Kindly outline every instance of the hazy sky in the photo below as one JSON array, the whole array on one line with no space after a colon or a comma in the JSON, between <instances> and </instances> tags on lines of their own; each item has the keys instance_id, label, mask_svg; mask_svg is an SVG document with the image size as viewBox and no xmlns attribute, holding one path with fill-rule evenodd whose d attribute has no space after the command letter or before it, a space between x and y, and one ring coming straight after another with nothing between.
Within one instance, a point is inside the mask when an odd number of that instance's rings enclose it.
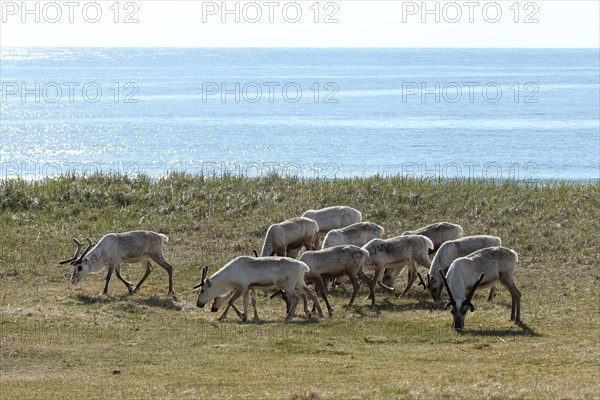
<instances>
[{"instance_id":1,"label":"hazy sky","mask_svg":"<svg viewBox=\"0 0 600 400\"><path fill-rule=\"evenodd\" d=\"M231 47L473 47L600 47L600 1L539 0L535 1L498 0L494 1L381 1L346 0L328 1L303 0L295 1L157 1L153 0L121 1L2 1L0 5L0 43L1 47L26 46L84 46Z\"/></svg>"}]
</instances>

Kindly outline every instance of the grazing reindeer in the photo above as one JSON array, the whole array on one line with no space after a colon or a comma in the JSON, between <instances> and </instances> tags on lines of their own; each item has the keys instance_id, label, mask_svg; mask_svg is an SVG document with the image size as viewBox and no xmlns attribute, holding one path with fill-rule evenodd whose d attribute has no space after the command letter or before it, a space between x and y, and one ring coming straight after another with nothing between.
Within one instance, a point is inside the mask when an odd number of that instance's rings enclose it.
<instances>
[{"instance_id":1,"label":"grazing reindeer","mask_svg":"<svg viewBox=\"0 0 600 400\"><path fill-rule=\"evenodd\" d=\"M315 242L316 246L315 249L320 247L319 245L321 238L325 236L329 231L346 227L352 224L360 222L362 219L362 213L356 209L346 206L333 206L317 210L308 210L301 216L313 220L318 224L319 230Z\"/></svg>"},{"instance_id":2,"label":"grazing reindeer","mask_svg":"<svg viewBox=\"0 0 600 400\"><path fill-rule=\"evenodd\" d=\"M402 270L407 264L412 272L412 278L400 296L404 296L417 278L416 263L429 268L430 264L428 253L434 246L431 240L425 236L421 235L408 235L384 239L374 239L362 247L370 253L365 262L364 270L375 270L373 285L378 284L387 291L391 293L395 293L394 288L386 285L381 281L385 267ZM372 302L372 308L375 308L375 299L374 292L370 295Z\"/></svg>"},{"instance_id":3,"label":"grazing reindeer","mask_svg":"<svg viewBox=\"0 0 600 400\"><path fill-rule=\"evenodd\" d=\"M464 324L464 319L468 310L474 311L474 307L471 301L477 287L488 287L499 281L511 294L512 300L511 315L510 319L520 324L520 303L521 293L517 288L514 281L515 270L518 257L516 252L505 247L497 246L482 249L472 253L465 257L458 258L453 261L445 277L441 269L439 271L450 300L446 307L450 306L453 316L453 330L462 331Z\"/></svg>"},{"instance_id":4,"label":"grazing reindeer","mask_svg":"<svg viewBox=\"0 0 600 400\"><path fill-rule=\"evenodd\" d=\"M229 302L223 313L219 318L219 320L226 320L229 309L232 307L240 319L245 322L247 318L237 307L234 303L230 302L231 297L236 293L233 289L230 293L216 297L213 302L211 309L211 311L215 312L219 310L225 302ZM248 295L248 291L251 295L252 303L254 314L253 321L256 322L260 321L257 309L257 295L256 290L261 287L251 286L242 295L243 299ZM281 294L286 304L286 313L289 312L290 302L290 298L282 291L280 290L274 295ZM206 277L205 270L209 269L207 265L202 272L202 282ZM259 257L257 251L253 250L254 255L257 259ZM272 294L271 298L275 296Z\"/></svg>"},{"instance_id":5,"label":"grazing reindeer","mask_svg":"<svg viewBox=\"0 0 600 400\"><path fill-rule=\"evenodd\" d=\"M475 236L469 236L454 240L447 241L441 245L431 263L430 270L426 277L426 282L425 287L431 294L435 303L439 305L442 301L442 282L439 277L438 272L440 268L445 275L452 262L459 257L463 257L483 248L497 246L501 246L501 240L499 237L487 235L477 235ZM487 301L492 301L496 291L495 286L492 287ZM419 274L419 278L422 283L422 279Z\"/></svg>"},{"instance_id":6,"label":"grazing reindeer","mask_svg":"<svg viewBox=\"0 0 600 400\"><path fill-rule=\"evenodd\" d=\"M244 311L241 319L246 320L248 304L248 290L259 288L268 290L276 288L284 290L291 302L285 321L288 322L293 318L299 299L297 292L308 295L316 305L320 316L324 317L315 292L306 286L303 275L310 270L305 263L290 258L280 257L262 257L256 258L243 256L236 258L228 263L209 278L206 277L207 268L203 269L202 280L194 289L201 288L197 301L197 306L201 308L218 297L230 292L233 288L234 292L229 299L230 306L240 296L244 295ZM219 311L213 304L211 311ZM310 315L308 309L304 310Z\"/></svg>"},{"instance_id":7,"label":"grazing reindeer","mask_svg":"<svg viewBox=\"0 0 600 400\"><path fill-rule=\"evenodd\" d=\"M414 235L422 235L428 237L432 242L434 246L429 252L430 255L434 253L447 241L457 239L463 235L463 229L460 225L447 222L440 222L425 226L414 231L404 231L401 236ZM393 287L397 277L401 270L397 269L385 269L382 281L386 286ZM409 282L414 282L413 271L416 271L416 265L415 265L409 270L408 277L409 286L413 285ZM422 283L422 277L418 278Z\"/></svg>"},{"instance_id":8,"label":"grazing reindeer","mask_svg":"<svg viewBox=\"0 0 600 400\"><path fill-rule=\"evenodd\" d=\"M303 246L308 250L315 250L315 238L319 230L317 223L311 219L300 217L296 217L270 226L267 231L261 253L261 257L279 256L284 257L296 258Z\"/></svg>"},{"instance_id":9,"label":"grazing reindeer","mask_svg":"<svg viewBox=\"0 0 600 400\"><path fill-rule=\"evenodd\" d=\"M353 292L347 308L351 307L356 297L360 287L358 279L364 281L369 287L372 296L374 289L374 284L370 278L365 274L363 268L366 260L369 255L368 251L360 247L349 245L341 245L315 251L307 251L299 259L308 265L310 270L305 274L304 279L307 284L314 283L317 293L320 293L327 307L330 316L333 316L333 310L327 298L327 290L324 279L342 277L347 275L353 286ZM303 301L306 303L306 296Z\"/></svg>"},{"instance_id":10,"label":"grazing reindeer","mask_svg":"<svg viewBox=\"0 0 600 400\"><path fill-rule=\"evenodd\" d=\"M100 241L94 245L88 237L88 248L80 256L81 243L74 239L78 247L74 257L69 260L62 260L60 264L70 263L74 267L71 279L71 284L76 284L89 273L101 271L106 264L109 268L107 273L105 286L102 295L108 295L108 287L113 271L116 272L117 278L126 285L130 293L137 292L152 270L151 259L166 270L169 276L169 290L167 295L177 300L173 287L173 266L168 263L163 254L163 244L168 241L167 235L149 231L134 231L123 233L110 233L102 237ZM146 263L146 273L135 287L121 276L121 264L126 263L138 263L136 262Z\"/></svg>"}]
</instances>

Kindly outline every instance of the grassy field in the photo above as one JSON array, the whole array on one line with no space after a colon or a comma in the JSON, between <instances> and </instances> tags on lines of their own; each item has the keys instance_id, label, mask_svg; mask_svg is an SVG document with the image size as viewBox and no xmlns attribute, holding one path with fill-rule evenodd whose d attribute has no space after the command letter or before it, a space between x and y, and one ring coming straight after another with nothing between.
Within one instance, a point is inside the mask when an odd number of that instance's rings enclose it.
<instances>
[{"instance_id":1,"label":"grassy field","mask_svg":"<svg viewBox=\"0 0 600 400\"><path fill-rule=\"evenodd\" d=\"M600 398L600 185L559 184L545 186L477 181L435 182L379 177L350 180L296 180L273 176L257 179L230 177L211 179L175 174L160 180L111 176L67 177L42 183L0 182L1 221L0 250L0 398L11 399L153 398L170 399L280 399L511 398ZM227 322L216 322L217 315L195 306L196 293L190 289L199 281L201 266L210 265L210 274L233 258L261 247L267 226L310 209L339 204L353 206L363 212L363 220L384 225L388 237L440 220L462 224L466 235L486 233L500 236L504 244L520 253L516 282L522 293L522 328L509 323L510 295L502 288L494 303L487 303L485 289L474 296L476 311L467 316L464 334L453 333L450 312L433 309L429 297L415 286L403 300L379 291L377 312L369 309L364 286L353 310L344 311L350 288L339 288L329 297L336 312L333 318L306 320L300 310L295 321L285 325L282 299L258 298L263 323L241 323L232 312ZM72 237L98 239L107 232L146 229L167 233L166 257L174 266L178 302L166 298L167 274L158 265L140 292L129 296L124 285L113 277L109 297L101 296L105 274L87 276L77 287L69 284L70 269L56 263L74 252ZM140 264L124 267L125 275L136 282L145 272ZM401 287L406 280L403 272L396 286Z\"/></svg>"}]
</instances>

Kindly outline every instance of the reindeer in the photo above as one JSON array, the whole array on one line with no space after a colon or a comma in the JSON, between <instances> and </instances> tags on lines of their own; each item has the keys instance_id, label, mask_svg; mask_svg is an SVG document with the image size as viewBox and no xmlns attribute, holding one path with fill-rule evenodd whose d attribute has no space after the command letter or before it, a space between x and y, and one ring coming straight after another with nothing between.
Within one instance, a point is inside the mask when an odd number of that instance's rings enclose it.
<instances>
[{"instance_id":1,"label":"reindeer","mask_svg":"<svg viewBox=\"0 0 600 400\"><path fill-rule=\"evenodd\" d=\"M502 243L499 237L487 235L475 235L447 241L441 245L431 263L430 270L426 277L426 283L424 286L431 294L436 304L441 304L442 300L442 282L439 278L437 273L440 268L445 275L448 270L452 262L459 257L463 257L468 255L475 251L488 247L500 246ZM496 293L496 287L492 286L489 294L488 301L492 301ZM422 284L423 280L419 273L417 273Z\"/></svg>"},{"instance_id":2,"label":"reindeer","mask_svg":"<svg viewBox=\"0 0 600 400\"><path fill-rule=\"evenodd\" d=\"M342 245L314 251L307 251L300 257L300 261L306 263L309 267L309 271L305 274L304 279L307 284L314 283L317 293L320 293L327 307L330 317L333 316L333 309L330 304L327 297L327 288L325 283L325 279L330 278L336 278L342 276L347 276L353 285L353 292L349 303L346 309L350 309L356 297L360 287L358 279L368 284L372 297L374 289L374 283L364 272L363 268L366 260L369 255L368 251L360 247L351 245ZM304 297L305 308L306 306L306 297Z\"/></svg>"},{"instance_id":3,"label":"reindeer","mask_svg":"<svg viewBox=\"0 0 600 400\"><path fill-rule=\"evenodd\" d=\"M428 253L434 246L431 240L425 236L421 235L409 235L405 236L400 236L387 239L374 239L362 247L370 253L365 262L364 270L374 270L373 285L378 284L387 291L391 293L395 293L394 288L386 285L382 282L382 278L385 267L402 270L407 264L412 272L411 279L403 291L400 296L405 296L417 277L416 263L429 268L430 264ZM375 309L375 297L373 292L370 296L372 303L372 308Z\"/></svg>"},{"instance_id":4,"label":"reindeer","mask_svg":"<svg viewBox=\"0 0 600 400\"><path fill-rule=\"evenodd\" d=\"M478 286L485 288L499 282L510 292L512 300L511 315L510 319L520 324L520 305L521 293L517 288L514 281L515 270L518 257L516 252L505 247L497 246L485 248L474 252L467 256L458 258L453 261L445 277L441 268L438 270L450 298L446 308L450 307L453 315L453 330L462 331L467 310L475 311L471 300Z\"/></svg>"},{"instance_id":5,"label":"reindeer","mask_svg":"<svg viewBox=\"0 0 600 400\"><path fill-rule=\"evenodd\" d=\"M286 257L251 257L243 256L236 258L228 263L209 278L206 278L207 266L203 269L201 282L193 288L201 288L197 301L197 306L203 308L207 303L226 293L229 298L229 305L236 310L232 303L244 294L244 312L240 316L245 322L248 308L248 290L260 288L265 290L277 288L283 290L290 299L290 303L285 322L289 322L293 317L299 300L298 292L309 296L314 302L321 317L325 317L317 299L316 293L306 286L303 275L310 270L305 263ZM214 312L218 311L218 307L215 302L210 310ZM311 314L305 307L307 315ZM233 294L228 293L233 289ZM224 303L222 298L220 304Z\"/></svg>"},{"instance_id":6,"label":"reindeer","mask_svg":"<svg viewBox=\"0 0 600 400\"><path fill-rule=\"evenodd\" d=\"M126 285L130 293L137 292L153 270L150 260L154 261L166 270L169 276L169 289L167 296L177 300L173 287L173 266L168 263L163 254L163 244L168 241L167 235L149 231L135 231L123 233L110 233L102 237L98 244L93 244L91 239L87 238L88 248L79 256L82 244L77 240L73 239L77 244L77 249L75 254L71 259L60 261L59 265L70 263L73 267L73 272L70 282L76 284L89 273L101 271L106 264L108 269L105 286L102 295L108 295L108 287L113 271L116 272L116 277ZM138 262L145 263L147 271L135 287L121 276L121 264Z\"/></svg>"},{"instance_id":7,"label":"reindeer","mask_svg":"<svg viewBox=\"0 0 600 400\"><path fill-rule=\"evenodd\" d=\"M404 231L401 236L414 235L422 235L428 237L432 242L434 247L428 251L430 255L436 252L444 242L462 237L463 229L460 225L447 222L440 222L431 224L413 231ZM397 269L386 268L383 275L382 282L389 287L393 287L397 278L397 277L401 270ZM410 288L415 279L414 274L416 271L416 264L414 264L412 268L409 269L408 276L408 283L407 288ZM422 277L419 276L420 284L423 285Z\"/></svg>"}]
</instances>

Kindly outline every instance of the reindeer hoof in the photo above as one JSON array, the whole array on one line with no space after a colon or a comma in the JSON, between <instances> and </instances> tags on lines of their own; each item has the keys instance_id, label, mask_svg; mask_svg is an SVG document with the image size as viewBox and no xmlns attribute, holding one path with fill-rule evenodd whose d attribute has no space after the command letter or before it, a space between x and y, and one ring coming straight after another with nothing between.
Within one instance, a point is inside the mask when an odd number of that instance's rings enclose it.
<instances>
[{"instance_id":1,"label":"reindeer hoof","mask_svg":"<svg viewBox=\"0 0 600 400\"><path fill-rule=\"evenodd\" d=\"M178 299L175 293L173 292L168 292L167 294L167 298L168 297L172 298L173 301L178 301Z\"/></svg>"},{"instance_id":2,"label":"reindeer hoof","mask_svg":"<svg viewBox=\"0 0 600 400\"><path fill-rule=\"evenodd\" d=\"M217 319L220 321L222 321L226 320L226 316L223 315Z\"/></svg>"},{"instance_id":3,"label":"reindeer hoof","mask_svg":"<svg viewBox=\"0 0 600 400\"><path fill-rule=\"evenodd\" d=\"M136 293L139 292L140 289L141 288L136 286L133 290L132 293Z\"/></svg>"}]
</instances>

